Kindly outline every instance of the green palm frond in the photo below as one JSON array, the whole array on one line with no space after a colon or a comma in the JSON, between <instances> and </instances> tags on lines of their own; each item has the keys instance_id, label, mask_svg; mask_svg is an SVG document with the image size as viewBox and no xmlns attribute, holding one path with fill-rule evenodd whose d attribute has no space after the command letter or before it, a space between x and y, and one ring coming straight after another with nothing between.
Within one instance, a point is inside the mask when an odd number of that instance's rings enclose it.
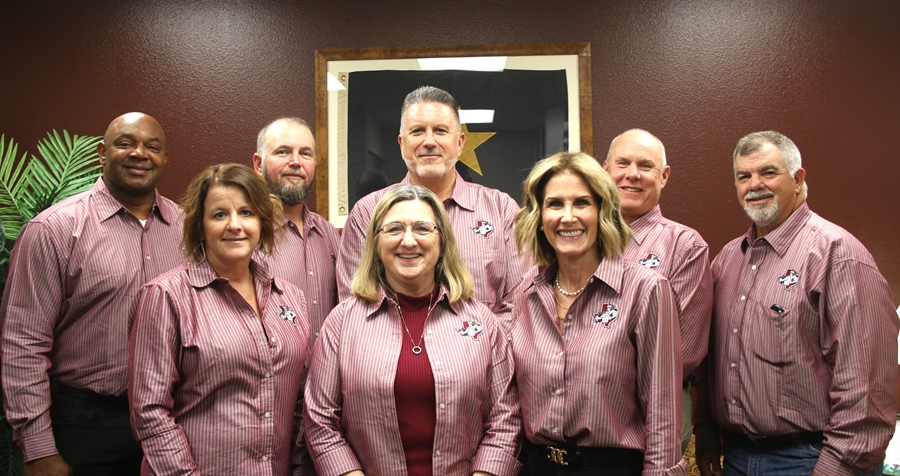
<instances>
[{"instance_id":1,"label":"green palm frond","mask_svg":"<svg viewBox=\"0 0 900 476\"><path fill-rule=\"evenodd\" d=\"M54 130L38 143L38 149L42 160L36 160L33 156L24 175L29 185L21 199L28 212L32 216L63 199L86 190L90 188L101 171L96 151L96 145L101 138L97 136L86 136L70 135L64 130L62 136Z\"/></svg>"},{"instance_id":2,"label":"green palm frond","mask_svg":"<svg viewBox=\"0 0 900 476\"><path fill-rule=\"evenodd\" d=\"M21 160L16 161L17 145L12 137L7 144L5 134L0 136L0 218L4 226L4 235L6 239L14 240L18 235L19 231L26 221L23 217L21 202L18 198L25 183L22 179L22 173L25 169L27 153L23 153Z\"/></svg>"}]
</instances>

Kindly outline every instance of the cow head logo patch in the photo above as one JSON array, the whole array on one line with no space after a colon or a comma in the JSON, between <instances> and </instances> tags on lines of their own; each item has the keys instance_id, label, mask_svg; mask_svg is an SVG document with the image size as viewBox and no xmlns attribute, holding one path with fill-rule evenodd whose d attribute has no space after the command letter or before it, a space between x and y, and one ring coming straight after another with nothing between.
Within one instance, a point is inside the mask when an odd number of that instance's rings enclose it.
<instances>
[{"instance_id":1,"label":"cow head logo patch","mask_svg":"<svg viewBox=\"0 0 900 476\"><path fill-rule=\"evenodd\" d=\"M284 305L280 305L280 311L277 315L282 319L294 323L296 318L296 313L289 307Z\"/></svg>"},{"instance_id":2,"label":"cow head logo patch","mask_svg":"<svg viewBox=\"0 0 900 476\"><path fill-rule=\"evenodd\" d=\"M486 238L492 234L494 230L493 224L483 220L478 220L475 227L472 228L472 231L476 234L481 235Z\"/></svg>"},{"instance_id":3,"label":"cow head logo patch","mask_svg":"<svg viewBox=\"0 0 900 476\"><path fill-rule=\"evenodd\" d=\"M639 260L639 263L646 267L650 269L657 269L660 267L661 261L657 254L649 253L646 257Z\"/></svg>"},{"instance_id":4,"label":"cow head logo patch","mask_svg":"<svg viewBox=\"0 0 900 476\"><path fill-rule=\"evenodd\" d=\"M800 279L800 275L796 271L792 269L788 269L787 273L779 277L778 280L779 283L785 286L785 289L789 290L798 284Z\"/></svg>"},{"instance_id":5,"label":"cow head logo patch","mask_svg":"<svg viewBox=\"0 0 900 476\"><path fill-rule=\"evenodd\" d=\"M603 324L604 328L609 329L614 321L619 317L619 312L615 305L610 303L603 303L600 311L594 312L593 315L595 322Z\"/></svg>"},{"instance_id":6,"label":"cow head logo patch","mask_svg":"<svg viewBox=\"0 0 900 476\"><path fill-rule=\"evenodd\" d=\"M473 320L462 321L462 328L457 329L457 332L461 335L465 337L467 336L472 338L477 341L483 332L483 325Z\"/></svg>"}]
</instances>

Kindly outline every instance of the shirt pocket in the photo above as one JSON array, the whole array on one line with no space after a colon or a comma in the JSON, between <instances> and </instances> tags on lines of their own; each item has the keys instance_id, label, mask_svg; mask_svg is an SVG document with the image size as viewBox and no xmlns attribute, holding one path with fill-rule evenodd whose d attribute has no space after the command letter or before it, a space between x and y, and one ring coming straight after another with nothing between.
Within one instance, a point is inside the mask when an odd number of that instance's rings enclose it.
<instances>
[{"instance_id":1,"label":"shirt pocket","mask_svg":"<svg viewBox=\"0 0 900 476\"><path fill-rule=\"evenodd\" d=\"M792 314L790 310L776 311L757 302L749 304L755 308L753 312L746 313L751 321L749 326L748 339L754 355L766 363L777 366L789 365L792 361L789 347L788 330L791 325Z\"/></svg>"}]
</instances>

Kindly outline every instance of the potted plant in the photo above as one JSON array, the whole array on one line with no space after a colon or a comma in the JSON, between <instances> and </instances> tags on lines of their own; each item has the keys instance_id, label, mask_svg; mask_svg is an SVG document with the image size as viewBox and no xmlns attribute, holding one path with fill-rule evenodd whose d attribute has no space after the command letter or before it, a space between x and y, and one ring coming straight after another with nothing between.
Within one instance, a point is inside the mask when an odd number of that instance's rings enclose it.
<instances>
[{"instance_id":1,"label":"potted plant","mask_svg":"<svg viewBox=\"0 0 900 476\"><path fill-rule=\"evenodd\" d=\"M0 135L0 294L5 286L10 258L14 244L23 226L36 215L50 206L70 196L89 189L101 172L95 146L102 137L70 135L65 129L61 135L54 130L38 143L39 158L24 152L17 161L18 146L11 137L7 143L5 135ZM0 476L22 474L22 454L12 441L12 431L2 412L0 412Z\"/></svg>"}]
</instances>

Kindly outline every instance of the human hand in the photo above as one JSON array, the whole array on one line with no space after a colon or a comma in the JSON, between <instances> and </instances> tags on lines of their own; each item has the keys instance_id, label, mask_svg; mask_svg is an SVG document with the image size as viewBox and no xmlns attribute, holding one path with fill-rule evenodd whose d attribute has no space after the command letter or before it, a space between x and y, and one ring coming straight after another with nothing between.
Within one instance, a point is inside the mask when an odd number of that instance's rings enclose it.
<instances>
[{"instance_id":1,"label":"human hand","mask_svg":"<svg viewBox=\"0 0 900 476\"><path fill-rule=\"evenodd\" d=\"M495 476L489 473L478 471L474 472L473 472L472 476Z\"/></svg>"},{"instance_id":2,"label":"human hand","mask_svg":"<svg viewBox=\"0 0 900 476\"><path fill-rule=\"evenodd\" d=\"M355 471L351 471L340 476L365 476L363 472L364 471L358 470L353 470Z\"/></svg>"},{"instance_id":3,"label":"human hand","mask_svg":"<svg viewBox=\"0 0 900 476\"><path fill-rule=\"evenodd\" d=\"M28 462L23 465L23 476L73 476L73 471L60 455L57 454Z\"/></svg>"},{"instance_id":4,"label":"human hand","mask_svg":"<svg viewBox=\"0 0 900 476\"><path fill-rule=\"evenodd\" d=\"M721 476L722 472L721 463L721 450L716 448L711 448L707 449L696 449L696 463L701 476Z\"/></svg>"}]
</instances>

